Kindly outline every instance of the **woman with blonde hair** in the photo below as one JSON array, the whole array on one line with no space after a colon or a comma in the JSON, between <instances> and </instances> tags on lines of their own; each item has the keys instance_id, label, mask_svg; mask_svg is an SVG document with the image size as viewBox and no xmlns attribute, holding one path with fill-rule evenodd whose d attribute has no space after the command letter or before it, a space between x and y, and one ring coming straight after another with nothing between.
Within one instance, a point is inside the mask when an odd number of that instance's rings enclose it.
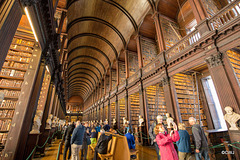
<instances>
[{"instance_id":1,"label":"woman with blonde hair","mask_svg":"<svg viewBox=\"0 0 240 160\"><path fill-rule=\"evenodd\" d=\"M178 130L180 138L176 143L178 148L178 150L179 160L189 160L191 157L191 146L189 133L186 130L186 128L184 123L179 123L178 128L179 126L179 132Z\"/></svg>"},{"instance_id":2,"label":"woman with blonde hair","mask_svg":"<svg viewBox=\"0 0 240 160\"><path fill-rule=\"evenodd\" d=\"M163 125L158 123L154 129L155 134L157 135L156 137L156 141L159 147L161 154L161 160L178 160L178 156L173 144L173 142L175 142L179 140L179 135L177 129L177 127L175 123L173 123L173 126L174 130L169 134L168 135Z\"/></svg>"}]
</instances>

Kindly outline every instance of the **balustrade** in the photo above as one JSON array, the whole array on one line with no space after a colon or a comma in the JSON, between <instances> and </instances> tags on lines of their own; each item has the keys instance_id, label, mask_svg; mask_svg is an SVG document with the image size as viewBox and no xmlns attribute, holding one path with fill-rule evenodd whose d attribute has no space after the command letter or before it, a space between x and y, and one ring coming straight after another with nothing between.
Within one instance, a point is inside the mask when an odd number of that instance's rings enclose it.
<instances>
[{"instance_id":1,"label":"balustrade","mask_svg":"<svg viewBox=\"0 0 240 160\"><path fill-rule=\"evenodd\" d=\"M239 18L240 12L240 4L239 0L235 0L237 1L234 1L226 6L222 9L216 14L209 19L208 23L211 30L215 30L221 27L227 23L237 18L238 16Z\"/></svg>"}]
</instances>

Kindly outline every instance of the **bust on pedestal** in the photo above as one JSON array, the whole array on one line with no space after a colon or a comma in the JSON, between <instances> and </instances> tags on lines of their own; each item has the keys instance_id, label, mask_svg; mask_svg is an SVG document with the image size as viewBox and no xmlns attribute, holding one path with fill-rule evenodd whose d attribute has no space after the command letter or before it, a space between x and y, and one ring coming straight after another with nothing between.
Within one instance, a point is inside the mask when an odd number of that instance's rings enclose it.
<instances>
[{"instance_id":1,"label":"bust on pedestal","mask_svg":"<svg viewBox=\"0 0 240 160\"><path fill-rule=\"evenodd\" d=\"M30 133L31 134L38 134L41 132L39 131L41 124L41 120L43 113L43 111L41 110L37 110L36 113L36 115L35 115L33 124L32 129Z\"/></svg>"},{"instance_id":2,"label":"bust on pedestal","mask_svg":"<svg viewBox=\"0 0 240 160\"><path fill-rule=\"evenodd\" d=\"M229 106L227 106L226 108L225 106L226 115L225 113L224 118L230 125L229 131L230 130L240 130L238 126L238 122L240 119L240 115L234 112L233 113L233 108Z\"/></svg>"},{"instance_id":3,"label":"bust on pedestal","mask_svg":"<svg viewBox=\"0 0 240 160\"><path fill-rule=\"evenodd\" d=\"M170 128L171 130L172 126L171 124L175 121L174 120L170 115L171 114L167 113L166 114L167 120L166 118L167 124L167 128Z\"/></svg>"},{"instance_id":4,"label":"bust on pedestal","mask_svg":"<svg viewBox=\"0 0 240 160\"><path fill-rule=\"evenodd\" d=\"M46 121L46 125L45 129L51 129L52 120L53 116L52 114L49 114L48 119Z\"/></svg>"}]
</instances>

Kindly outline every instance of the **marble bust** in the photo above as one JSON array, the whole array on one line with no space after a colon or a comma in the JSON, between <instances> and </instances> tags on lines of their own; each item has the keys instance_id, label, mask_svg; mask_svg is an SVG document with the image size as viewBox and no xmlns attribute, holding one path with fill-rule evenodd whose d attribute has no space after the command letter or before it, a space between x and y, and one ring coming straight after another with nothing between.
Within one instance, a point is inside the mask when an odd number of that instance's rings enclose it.
<instances>
[{"instance_id":1,"label":"marble bust","mask_svg":"<svg viewBox=\"0 0 240 160\"><path fill-rule=\"evenodd\" d=\"M57 117L55 115L52 122L52 127L56 127L57 119Z\"/></svg>"},{"instance_id":2,"label":"marble bust","mask_svg":"<svg viewBox=\"0 0 240 160\"><path fill-rule=\"evenodd\" d=\"M143 124L144 120L142 116L140 114L139 119L139 126L143 126Z\"/></svg>"},{"instance_id":3,"label":"marble bust","mask_svg":"<svg viewBox=\"0 0 240 160\"><path fill-rule=\"evenodd\" d=\"M225 107L226 115L225 113L224 118L230 125L229 131L230 130L240 130L240 129L237 125L237 123L240 119L240 115L234 112L232 107L228 106L226 107Z\"/></svg>"},{"instance_id":4,"label":"marble bust","mask_svg":"<svg viewBox=\"0 0 240 160\"><path fill-rule=\"evenodd\" d=\"M123 123L124 127L127 121L124 116L123 119Z\"/></svg>"},{"instance_id":5,"label":"marble bust","mask_svg":"<svg viewBox=\"0 0 240 160\"><path fill-rule=\"evenodd\" d=\"M30 133L32 134L36 133L40 133L39 129L40 129L41 124L41 120L43 113L43 111L41 110L37 110L36 113L36 115L35 115L33 124L32 129Z\"/></svg>"},{"instance_id":6,"label":"marble bust","mask_svg":"<svg viewBox=\"0 0 240 160\"><path fill-rule=\"evenodd\" d=\"M116 124L116 119L113 119L113 125Z\"/></svg>"},{"instance_id":7,"label":"marble bust","mask_svg":"<svg viewBox=\"0 0 240 160\"><path fill-rule=\"evenodd\" d=\"M174 120L172 117L171 118L169 113L166 113L167 120L166 118L167 124L167 128L172 128L171 125L174 121Z\"/></svg>"},{"instance_id":8,"label":"marble bust","mask_svg":"<svg viewBox=\"0 0 240 160\"><path fill-rule=\"evenodd\" d=\"M45 129L51 129L52 120L53 116L52 114L49 114L48 119L46 121L46 125Z\"/></svg>"}]
</instances>

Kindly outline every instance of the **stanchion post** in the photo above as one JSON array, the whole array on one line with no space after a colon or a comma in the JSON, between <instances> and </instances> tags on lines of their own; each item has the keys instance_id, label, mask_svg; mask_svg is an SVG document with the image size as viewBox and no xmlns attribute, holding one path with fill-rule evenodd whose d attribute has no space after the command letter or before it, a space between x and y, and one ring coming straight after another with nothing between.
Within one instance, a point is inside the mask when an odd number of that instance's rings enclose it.
<instances>
[{"instance_id":1,"label":"stanchion post","mask_svg":"<svg viewBox=\"0 0 240 160\"><path fill-rule=\"evenodd\" d=\"M225 147L226 151L228 151L228 153L229 153L230 150L229 149L228 145L228 141L224 141L223 143ZM227 153L228 160L232 160L232 158L230 154L229 154L228 155Z\"/></svg>"}]
</instances>

